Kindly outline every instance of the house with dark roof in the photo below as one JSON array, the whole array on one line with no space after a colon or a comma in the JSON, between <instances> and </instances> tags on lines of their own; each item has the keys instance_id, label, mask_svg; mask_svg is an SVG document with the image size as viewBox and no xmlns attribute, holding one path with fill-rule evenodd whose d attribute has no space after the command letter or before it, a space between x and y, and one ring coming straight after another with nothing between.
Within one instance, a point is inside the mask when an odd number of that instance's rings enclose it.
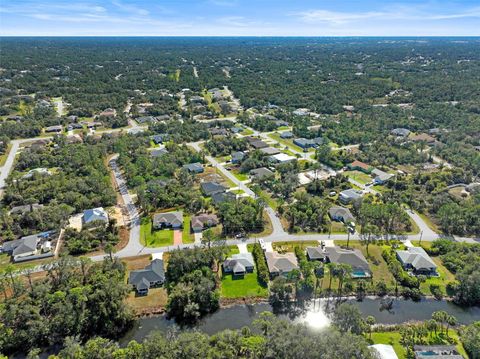
<instances>
[{"instance_id":1,"label":"house with dark roof","mask_svg":"<svg viewBox=\"0 0 480 359\"><path fill-rule=\"evenodd\" d=\"M364 278L371 277L371 271L367 261L360 250L356 249L344 249L338 246L330 247L323 247L325 248L320 247L307 247L306 251L307 253L307 258L312 261L321 261L325 263L346 264L352 266L352 277L357 278Z\"/></svg>"},{"instance_id":2,"label":"house with dark roof","mask_svg":"<svg viewBox=\"0 0 480 359\"><path fill-rule=\"evenodd\" d=\"M154 123L158 121L157 120L155 117L151 116L143 116L135 119L136 122L140 124L150 123Z\"/></svg>"},{"instance_id":3,"label":"house with dark roof","mask_svg":"<svg viewBox=\"0 0 480 359\"><path fill-rule=\"evenodd\" d=\"M250 176L254 178L252 179L260 180L266 177L274 176L274 173L270 170L268 168L262 167L260 168L254 169L250 171Z\"/></svg>"},{"instance_id":4,"label":"house with dark roof","mask_svg":"<svg viewBox=\"0 0 480 359\"><path fill-rule=\"evenodd\" d=\"M99 208L89 209L84 211L83 214L83 219L82 217L83 224L88 224L94 222L101 222L108 223L109 219L107 212L105 211L103 207L97 207Z\"/></svg>"},{"instance_id":5,"label":"house with dark roof","mask_svg":"<svg viewBox=\"0 0 480 359\"><path fill-rule=\"evenodd\" d=\"M43 206L42 204L34 203L36 204L31 204L25 205L15 206L11 208L10 213L11 214L23 214L28 212L32 212L39 209L43 208Z\"/></svg>"},{"instance_id":6,"label":"house with dark roof","mask_svg":"<svg viewBox=\"0 0 480 359\"><path fill-rule=\"evenodd\" d=\"M58 133L62 132L63 128L61 125L53 125L55 126L50 126L45 128L45 132L49 133L53 132Z\"/></svg>"},{"instance_id":7,"label":"house with dark roof","mask_svg":"<svg viewBox=\"0 0 480 359\"><path fill-rule=\"evenodd\" d=\"M197 162L198 163L194 163L186 164L183 166L188 172L196 174L205 172L202 164Z\"/></svg>"},{"instance_id":8,"label":"house with dark roof","mask_svg":"<svg viewBox=\"0 0 480 359\"><path fill-rule=\"evenodd\" d=\"M254 261L253 257L251 253L239 253L233 255L225 260L222 266L224 274L231 274L235 277L242 277L246 274L254 271Z\"/></svg>"},{"instance_id":9,"label":"house with dark roof","mask_svg":"<svg viewBox=\"0 0 480 359\"><path fill-rule=\"evenodd\" d=\"M255 149L260 149L268 147L268 144L265 142L261 140L256 140L258 141L254 141L250 142L250 145Z\"/></svg>"},{"instance_id":10,"label":"house with dark roof","mask_svg":"<svg viewBox=\"0 0 480 359\"><path fill-rule=\"evenodd\" d=\"M156 134L151 137L153 142L156 144L161 144L169 140L169 134Z\"/></svg>"},{"instance_id":11,"label":"house with dark roof","mask_svg":"<svg viewBox=\"0 0 480 359\"><path fill-rule=\"evenodd\" d=\"M236 151L238 152L233 152L231 155L231 160L232 164L236 164L241 163L244 159L246 155L244 152Z\"/></svg>"},{"instance_id":12,"label":"house with dark roof","mask_svg":"<svg viewBox=\"0 0 480 359\"><path fill-rule=\"evenodd\" d=\"M387 173L378 169L375 169L371 172L374 177L375 175L373 182L376 185L381 185L385 183L391 179L395 175L388 173Z\"/></svg>"},{"instance_id":13,"label":"house with dark roof","mask_svg":"<svg viewBox=\"0 0 480 359\"><path fill-rule=\"evenodd\" d=\"M370 174L374 168L369 165L360 161L356 160L346 166L351 170L355 170L363 172L367 174Z\"/></svg>"},{"instance_id":14,"label":"house with dark roof","mask_svg":"<svg viewBox=\"0 0 480 359\"><path fill-rule=\"evenodd\" d=\"M141 270L135 270L130 272L129 276L128 283L134 287L138 294L143 295L147 295L150 288L161 285L165 282L165 276L163 260L159 259L154 259L151 263Z\"/></svg>"},{"instance_id":15,"label":"house with dark roof","mask_svg":"<svg viewBox=\"0 0 480 359\"><path fill-rule=\"evenodd\" d=\"M154 214L153 219L153 228L156 229L169 228L178 229L182 228L183 224L183 212L179 211L174 211L170 212L167 212Z\"/></svg>"},{"instance_id":16,"label":"house with dark roof","mask_svg":"<svg viewBox=\"0 0 480 359\"><path fill-rule=\"evenodd\" d=\"M358 190L352 189L348 189L341 192L340 191L339 197L339 201L343 204L349 204L358 200L362 198L362 192Z\"/></svg>"},{"instance_id":17,"label":"house with dark roof","mask_svg":"<svg viewBox=\"0 0 480 359\"><path fill-rule=\"evenodd\" d=\"M275 155L280 153L280 150L276 148L272 147L267 147L260 149L260 153L261 152L266 155Z\"/></svg>"},{"instance_id":18,"label":"house with dark roof","mask_svg":"<svg viewBox=\"0 0 480 359\"><path fill-rule=\"evenodd\" d=\"M227 202L233 201L236 199L236 195L234 193L228 192L217 192L219 193L214 193L211 197L212 202L214 205L218 205L222 203Z\"/></svg>"},{"instance_id":19,"label":"house with dark roof","mask_svg":"<svg viewBox=\"0 0 480 359\"><path fill-rule=\"evenodd\" d=\"M275 123L276 126L279 127L284 127L289 126L289 123L287 121L281 120L276 120Z\"/></svg>"},{"instance_id":20,"label":"house with dark roof","mask_svg":"<svg viewBox=\"0 0 480 359\"><path fill-rule=\"evenodd\" d=\"M216 193L224 192L228 189L226 187L222 185L215 182L202 182L200 185L202 193L206 196L209 197Z\"/></svg>"},{"instance_id":21,"label":"house with dark roof","mask_svg":"<svg viewBox=\"0 0 480 359\"><path fill-rule=\"evenodd\" d=\"M218 217L214 214L212 214L202 213L191 218L191 228L193 232L200 232L207 228L212 227L218 225L219 221Z\"/></svg>"},{"instance_id":22,"label":"house with dark roof","mask_svg":"<svg viewBox=\"0 0 480 359\"><path fill-rule=\"evenodd\" d=\"M315 144L312 140L304 138L297 138L293 140L293 142L294 144L304 149L312 148L315 147Z\"/></svg>"},{"instance_id":23,"label":"house with dark roof","mask_svg":"<svg viewBox=\"0 0 480 359\"><path fill-rule=\"evenodd\" d=\"M331 219L332 220L347 223L355 222L355 218L354 217L348 208L343 207L339 206L332 206L329 210L329 215Z\"/></svg>"},{"instance_id":24,"label":"house with dark roof","mask_svg":"<svg viewBox=\"0 0 480 359\"><path fill-rule=\"evenodd\" d=\"M272 277L281 275L286 277L291 271L295 269L299 269L297 258L294 253L290 252L283 254L274 251L272 252L265 252L265 256L270 274Z\"/></svg>"},{"instance_id":25,"label":"house with dark roof","mask_svg":"<svg viewBox=\"0 0 480 359\"><path fill-rule=\"evenodd\" d=\"M397 250L396 255L405 270L411 270L415 274L419 275L420 274L432 276L437 276L437 266L426 252L422 247L409 247L405 250Z\"/></svg>"}]
</instances>

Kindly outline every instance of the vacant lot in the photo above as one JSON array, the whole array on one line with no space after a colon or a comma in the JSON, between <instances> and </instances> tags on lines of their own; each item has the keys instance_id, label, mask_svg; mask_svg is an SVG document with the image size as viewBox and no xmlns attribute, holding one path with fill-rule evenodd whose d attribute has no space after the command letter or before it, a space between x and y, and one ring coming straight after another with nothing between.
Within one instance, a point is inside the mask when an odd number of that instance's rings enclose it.
<instances>
[{"instance_id":1,"label":"vacant lot","mask_svg":"<svg viewBox=\"0 0 480 359\"><path fill-rule=\"evenodd\" d=\"M358 182L362 184L364 184L368 183L372 181L372 178L368 175L362 172L358 171L345 171L344 174L349 177Z\"/></svg>"},{"instance_id":2,"label":"vacant lot","mask_svg":"<svg viewBox=\"0 0 480 359\"><path fill-rule=\"evenodd\" d=\"M268 289L262 285L258 282L256 270L254 272L246 274L243 278L234 279L232 275L223 275L221 282L221 296L227 298L233 298L256 297L266 297L268 294Z\"/></svg>"}]
</instances>

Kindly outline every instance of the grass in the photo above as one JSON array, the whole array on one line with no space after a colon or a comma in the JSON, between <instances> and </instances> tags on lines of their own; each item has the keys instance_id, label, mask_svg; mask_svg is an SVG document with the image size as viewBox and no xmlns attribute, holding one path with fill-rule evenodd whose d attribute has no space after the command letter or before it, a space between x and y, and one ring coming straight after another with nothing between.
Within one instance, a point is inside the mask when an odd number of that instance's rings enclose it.
<instances>
[{"instance_id":1,"label":"grass","mask_svg":"<svg viewBox=\"0 0 480 359\"><path fill-rule=\"evenodd\" d=\"M382 256L382 253L386 246L377 245L373 244L369 245L369 254L367 257L366 246L362 245L360 241L352 241L352 239L349 243L349 247L352 248L359 249L365 257L369 263L372 274L372 279L376 282L382 280L389 286L393 282L394 278L390 271L389 272L388 266ZM347 242L346 240L335 240L334 243L340 246L346 246Z\"/></svg>"},{"instance_id":2,"label":"grass","mask_svg":"<svg viewBox=\"0 0 480 359\"><path fill-rule=\"evenodd\" d=\"M277 133L272 133L274 134L269 134L268 137L296 151L299 152L303 153L303 148L302 148L298 146L293 143L293 140L283 139L279 136L281 135Z\"/></svg>"},{"instance_id":3,"label":"grass","mask_svg":"<svg viewBox=\"0 0 480 359\"><path fill-rule=\"evenodd\" d=\"M152 221L148 218L143 220L140 229L140 242L147 247L151 247L155 248L156 247L169 246L173 245L173 230L168 229L156 230L152 231Z\"/></svg>"},{"instance_id":4,"label":"grass","mask_svg":"<svg viewBox=\"0 0 480 359\"><path fill-rule=\"evenodd\" d=\"M247 128L245 129L241 132L242 135L247 136L251 135L255 132L252 130Z\"/></svg>"},{"instance_id":5,"label":"grass","mask_svg":"<svg viewBox=\"0 0 480 359\"><path fill-rule=\"evenodd\" d=\"M5 163L10 152L12 145L10 142L7 146L7 147L4 154L0 155L0 167L2 167Z\"/></svg>"},{"instance_id":6,"label":"grass","mask_svg":"<svg viewBox=\"0 0 480 359\"><path fill-rule=\"evenodd\" d=\"M241 173L237 170L231 170L231 172L239 181L243 181L248 180L249 177L248 174Z\"/></svg>"},{"instance_id":7,"label":"grass","mask_svg":"<svg viewBox=\"0 0 480 359\"><path fill-rule=\"evenodd\" d=\"M264 222L265 222L264 229L263 231L259 233L254 233L248 235L253 238L258 238L270 235L273 231L273 227L270 219L266 211L265 210L263 214Z\"/></svg>"},{"instance_id":8,"label":"grass","mask_svg":"<svg viewBox=\"0 0 480 359\"><path fill-rule=\"evenodd\" d=\"M136 313L140 313L145 310L158 308L166 306L168 298L165 288L151 288L147 296L137 296L135 292L133 291L129 293L125 301Z\"/></svg>"},{"instance_id":9,"label":"grass","mask_svg":"<svg viewBox=\"0 0 480 359\"><path fill-rule=\"evenodd\" d=\"M194 243L195 239L194 235L191 231L190 222L191 224L191 217L188 215L184 215L183 227L182 234L182 242L185 244Z\"/></svg>"},{"instance_id":10,"label":"grass","mask_svg":"<svg viewBox=\"0 0 480 359\"><path fill-rule=\"evenodd\" d=\"M345 170L344 175L349 177L358 182L364 185L372 181L372 178L368 175L362 172L358 171L346 171Z\"/></svg>"},{"instance_id":11,"label":"grass","mask_svg":"<svg viewBox=\"0 0 480 359\"><path fill-rule=\"evenodd\" d=\"M223 275L221 282L221 296L225 298L233 298L256 297L268 297L268 288L261 286L258 280L256 270L251 273L247 273L243 278L235 278L231 275Z\"/></svg>"},{"instance_id":12,"label":"grass","mask_svg":"<svg viewBox=\"0 0 480 359\"><path fill-rule=\"evenodd\" d=\"M277 209L279 206L279 204L277 200L273 198L271 194L263 190L259 193L259 197L263 199L273 210L277 210Z\"/></svg>"},{"instance_id":13,"label":"grass","mask_svg":"<svg viewBox=\"0 0 480 359\"><path fill-rule=\"evenodd\" d=\"M425 282L421 283L420 286L421 292L427 295L433 295L430 290L430 285L439 285L440 289L441 289L443 294L447 295L446 288L447 283L455 281L455 276L445 267L444 267L440 258L438 257L431 257L437 266L437 272L439 275L439 277L432 277L428 278Z\"/></svg>"},{"instance_id":14,"label":"grass","mask_svg":"<svg viewBox=\"0 0 480 359\"><path fill-rule=\"evenodd\" d=\"M437 233L441 233L441 231L438 225L432 221L432 219L428 216L422 213L416 212L427 225L430 229Z\"/></svg>"},{"instance_id":15,"label":"grass","mask_svg":"<svg viewBox=\"0 0 480 359\"><path fill-rule=\"evenodd\" d=\"M235 194L238 195L246 193L242 190L239 189L237 190L230 191L230 192Z\"/></svg>"},{"instance_id":16,"label":"grass","mask_svg":"<svg viewBox=\"0 0 480 359\"><path fill-rule=\"evenodd\" d=\"M11 262L11 258L8 254L4 253L0 255L0 273L3 273L9 265L12 265L14 271L24 270L30 268L34 268L34 267L54 261L54 257L39 260L29 261L19 263L15 263Z\"/></svg>"},{"instance_id":17,"label":"grass","mask_svg":"<svg viewBox=\"0 0 480 359\"><path fill-rule=\"evenodd\" d=\"M372 340L374 344L386 344L392 346L399 359L406 359L406 351L404 347L400 344L401 336L399 332L372 332Z\"/></svg>"},{"instance_id":18,"label":"grass","mask_svg":"<svg viewBox=\"0 0 480 359\"><path fill-rule=\"evenodd\" d=\"M310 241L296 241L276 242L272 243L272 248L276 251L283 253L288 252L294 252L294 248L297 247L303 248L310 247L315 247L319 246L319 242L314 240Z\"/></svg>"},{"instance_id":19,"label":"grass","mask_svg":"<svg viewBox=\"0 0 480 359\"><path fill-rule=\"evenodd\" d=\"M217 168L215 168L216 173L221 176L229 187L236 187L237 185L230 179L226 176Z\"/></svg>"}]
</instances>

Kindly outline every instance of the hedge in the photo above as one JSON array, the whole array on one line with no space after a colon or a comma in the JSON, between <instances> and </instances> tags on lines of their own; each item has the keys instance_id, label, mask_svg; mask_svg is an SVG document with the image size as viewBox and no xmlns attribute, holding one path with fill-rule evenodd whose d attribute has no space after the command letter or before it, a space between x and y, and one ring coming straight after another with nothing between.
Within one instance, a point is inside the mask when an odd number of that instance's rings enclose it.
<instances>
[{"instance_id":1,"label":"hedge","mask_svg":"<svg viewBox=\"0 0 480 359\"><path fill-rule=\"evenodd\" d=\"M253 247L252 254L254 258L256 263L258 280L259 280L260 284L267 286L269 281L270 275L264 254L263 250L260 245L261 244L255 243Z\"/></svg>"}]
</instances>

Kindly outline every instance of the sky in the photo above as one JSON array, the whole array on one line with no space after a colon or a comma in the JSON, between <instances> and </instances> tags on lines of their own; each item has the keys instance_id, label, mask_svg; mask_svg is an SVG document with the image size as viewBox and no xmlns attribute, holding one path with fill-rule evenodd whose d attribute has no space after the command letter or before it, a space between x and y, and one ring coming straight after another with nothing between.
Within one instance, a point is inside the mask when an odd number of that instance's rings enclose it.
<instances>
[{"instance_id":1,"label":"sky","mask_svg":"<svg viewBox=\"0 0 480 359\"><path fill-rule=\"evenodd\" d=\"M480 36L480 0L354 0L174 0L0 0L0 35L5 36Z\"/></svg>"}]
</instances>

